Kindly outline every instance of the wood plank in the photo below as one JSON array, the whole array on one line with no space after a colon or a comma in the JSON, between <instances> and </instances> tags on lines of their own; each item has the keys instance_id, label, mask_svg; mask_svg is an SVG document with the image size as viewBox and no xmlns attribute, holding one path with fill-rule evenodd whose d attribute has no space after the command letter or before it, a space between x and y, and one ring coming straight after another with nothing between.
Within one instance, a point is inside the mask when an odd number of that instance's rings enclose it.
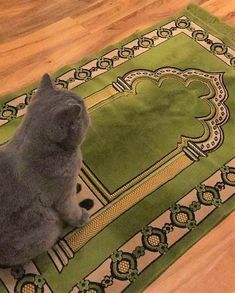
<instances>
[{"instance_id":1,"label":"wood plank","mask_svg":"<svg viewBox=\"0 0 235 293\"><path fill-rule=\"evenodd\" d=\"M76 1L72 0L56 0L51 1L37 0L14 0L10 1L0 1L0 38L1 42L8 41L30 33L60 20L67 17L77 16L81 12L90 8L95 5L99 4L102 0L80 0Z\"/></svg>"}]
</instances>

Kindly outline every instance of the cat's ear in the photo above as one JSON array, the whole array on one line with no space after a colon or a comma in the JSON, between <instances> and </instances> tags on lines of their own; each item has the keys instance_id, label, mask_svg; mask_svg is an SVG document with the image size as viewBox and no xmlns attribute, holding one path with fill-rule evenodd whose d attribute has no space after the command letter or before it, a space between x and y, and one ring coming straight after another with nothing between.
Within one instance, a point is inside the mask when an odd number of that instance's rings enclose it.
<instances>
[{"instance_id":1,"label":"cat's ear","mask_svg":"<svg viewBox=\"0 0 235 293\"><path fill-rule=\"evenodd\" d=\"M78 120L81 113L81 106L77 104L70 104L65 107L56 111L53 116L52 123L52 127L49 127L49 136L52 141L57 142L61 142L66 139L70 135L72 128L76 126L77 124L78 123L73 123Z\"/></svg>"},{"instance_id":2,"label":"cat's ear","mask_svg":"<svg viewBox=\"0 0 235 293\"><path fill-rule=\"evenodd\" d=\"M52 81L49 75L49 73L48 75L47 73L43 75L41 80L39 88L39 92L43 92L45 91L52 90L54 89Z\"/></svg>"}]
</instances>

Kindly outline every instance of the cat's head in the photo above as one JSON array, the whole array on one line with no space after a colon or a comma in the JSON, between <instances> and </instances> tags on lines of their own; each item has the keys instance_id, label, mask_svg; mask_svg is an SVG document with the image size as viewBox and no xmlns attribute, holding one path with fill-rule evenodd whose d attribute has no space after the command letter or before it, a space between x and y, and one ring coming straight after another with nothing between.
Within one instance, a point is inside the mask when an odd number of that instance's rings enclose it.
<instances>
[{"instance_id":1,"label":"cat's head","mask_svg":"<svg viewBox=\"0 0 235 293\"><path fill-rule=\"evenodd\" d=\"M90 121L83 99L73 92L67 90L63 90L55 88L49 75L45 74L42 78L39 88L36 94L32 99L27 113L28 119L26 120L31 120L31 127L28 125L32 130L31 134L35 134L34 137L44 140L42 141L56 144L66 150L74 149L81 144L85 136Z\"/></svg>"}]
</instances>

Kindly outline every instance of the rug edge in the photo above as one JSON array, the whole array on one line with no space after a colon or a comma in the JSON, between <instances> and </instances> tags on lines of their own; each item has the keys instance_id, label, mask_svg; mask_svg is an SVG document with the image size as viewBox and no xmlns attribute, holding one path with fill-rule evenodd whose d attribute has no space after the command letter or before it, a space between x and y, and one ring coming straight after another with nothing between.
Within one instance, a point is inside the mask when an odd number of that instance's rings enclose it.
<instances>
[{"instance_id":1,"label":"rug edge","mask_svg":"<svg viewBox=\"0 0 235 293\"><path fill-rule=\"evenodd\" d=\"M235 205L234 198L235 194L223 205L223 213L221 213L221 208L215 211L207 218L201 223L202 227L199 227L202 229L197 229L196 233L200 234L196 236L196 240L187 244L187 248L180 251L179 252L180 248L176 245L176 247L171 247L175 250L174 256L170 262L164 265L161 271L157 274L152 274L151 277L144 275L149 273L148 271L156 270L155 267L159 261L159 259L150 264L141 274L136 281L130 284L122 293L142 293L146 289L163 274L169 267L183 256L187 252L201 240L217 226L226 218L234 212L235 212ZM201 235L199 230L203 229L203 226L206 226L208 222L214 222L208 229L206 227ZM181 240L186 242L190 235L188 234Z\"/></svg>"}]
</instances>

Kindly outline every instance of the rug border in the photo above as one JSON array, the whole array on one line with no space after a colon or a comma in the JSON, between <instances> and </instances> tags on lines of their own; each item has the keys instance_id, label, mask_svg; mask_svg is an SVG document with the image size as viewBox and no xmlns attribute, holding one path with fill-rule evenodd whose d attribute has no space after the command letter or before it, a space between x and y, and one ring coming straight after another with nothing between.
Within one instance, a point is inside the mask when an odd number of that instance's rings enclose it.
<instances>
[{"instance_id":1,"label":"rug border","mask_svg":"<svg viewBox=\"0 0 235 293\"><path fill-rule=\"evenodd\" d=\"M146 289L155 281L174 263L209 233L226 218L235 210L235 194L229 198L219 209L215 210L204 219L200 224L200 229L196 229L190 233L184 236L180 241L180 245L181 245L183 241L185 245L183 250L179 245L179 241L171 247L171 251L173 256L169 262L165 261L164 258L156 260L143 270L136 281L132 283L121 292L124 293L141 293ZM192 236L195 240L196 237L196 241L192 243L189 243ZM205 228L208 224L208 223L212 223L209 229ZM157 270L160 273L156 274ZM199 237L202 230L203 232ZM230 210L232 206L233 210Z\"/></svg>"}]
</instances>

